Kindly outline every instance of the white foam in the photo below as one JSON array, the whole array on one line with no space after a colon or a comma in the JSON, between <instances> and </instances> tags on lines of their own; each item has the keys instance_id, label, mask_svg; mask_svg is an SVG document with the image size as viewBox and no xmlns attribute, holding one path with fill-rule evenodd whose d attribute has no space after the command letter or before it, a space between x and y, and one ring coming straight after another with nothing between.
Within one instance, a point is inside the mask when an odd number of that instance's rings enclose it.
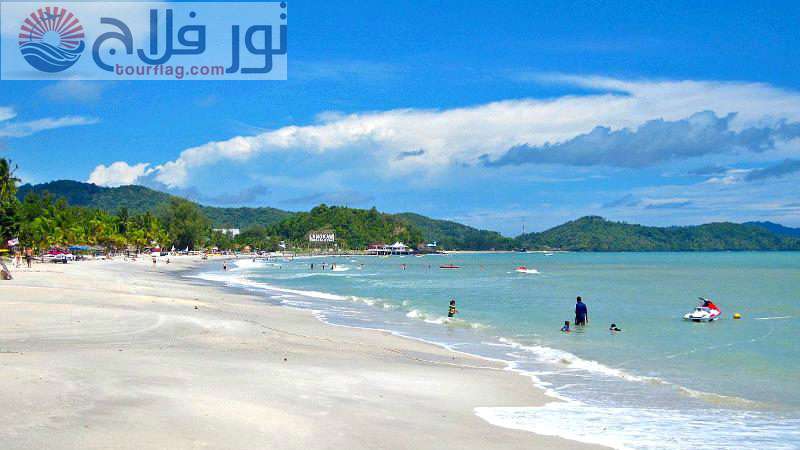
<instances>
[{"instance_id":1,"label":"white foam","mask_svg":"<svg viewBox=\"0 0 800 450\"><path fill-rule=\"evenodd\" d=\"M796 449L800 443L800 419L796 418L775 422L773 417L761 413L719 409L705 409L697 411L681 411L669 409L628 408L588 406L579 402L554 402L541 407L481 407L474 409L477 415L493 425L522 430L620 449L660 449L667 450L691 448L716 449L742 448L747 449Z\"/></svg>"}]
</instances>

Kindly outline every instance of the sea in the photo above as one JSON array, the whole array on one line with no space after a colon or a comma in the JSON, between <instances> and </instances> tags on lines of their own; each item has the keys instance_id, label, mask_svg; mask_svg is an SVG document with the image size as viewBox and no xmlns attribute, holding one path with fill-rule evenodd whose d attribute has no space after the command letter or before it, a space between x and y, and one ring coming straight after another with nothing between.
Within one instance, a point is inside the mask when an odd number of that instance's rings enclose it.
<instances>
[{"instance_id":1,"label":"sea","mask_svg":"<svg viewBox=\"0 0 800 450\"><path fill-rule=\"evenodd\" d=\"M554 400L544 406L478 407L474 413L492 424L617 448L646 449L799 449L800 441L800 252L560 253L466 253L422 256L347 256L302 258L238 259L227 272L211 266L191 276L257 292L265 302L313 311L319 319L334 325L379 329L477 356L505 362L507 369L531 378L531 388L541 388ZM711 298L722 310L722 319L711 323L692 323L682 317L698 305L700 296ZM589 325L566 334L560 331L565 320L574 320L575 297L581 295L589 310ZM446 318L450 299L457 301L458 314L452 319ZM609 332L611 322L623 331ZM449 264L459 269L440 269Z\"/></svg>"}]
</instances>

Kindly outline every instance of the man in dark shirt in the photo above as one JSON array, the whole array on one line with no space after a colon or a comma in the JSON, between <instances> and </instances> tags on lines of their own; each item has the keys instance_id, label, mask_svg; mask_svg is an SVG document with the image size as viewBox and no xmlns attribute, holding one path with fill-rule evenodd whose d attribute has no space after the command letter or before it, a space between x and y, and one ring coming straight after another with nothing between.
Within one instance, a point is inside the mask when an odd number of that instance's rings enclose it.
<instances>
[{"instance_id":1,"label":"man in dark shirt","mask_svg":"<svg viewBox=\"0 0 800 450\"><path fill-rule=\"evenodd\" d=\"M575 310L575 326L585 326L588 322L588 310L586 305L582 302L582 298L578 295Z\"/></svg>"}]
</instances>

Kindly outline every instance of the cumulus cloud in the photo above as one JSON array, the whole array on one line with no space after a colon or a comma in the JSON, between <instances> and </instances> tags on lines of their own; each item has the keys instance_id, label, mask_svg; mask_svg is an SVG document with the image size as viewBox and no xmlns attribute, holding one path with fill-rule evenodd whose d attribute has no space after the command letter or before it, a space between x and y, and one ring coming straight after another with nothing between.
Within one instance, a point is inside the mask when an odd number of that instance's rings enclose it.
<instances>
[{"instance_id":1,"label":"cumulus cloud","mask_svg":"<svg viewBox=\"0 0 800 450\"><path fill-rule=\"evenodd\" d=\"M800 124L780 122L772 127L750 127L735 132L730 126L736 114L732 113L720 118L713 111L702 111L678 121L668 121L661 119L647 121L636 129L622 129L614 131L608 127L598 126L590 132L560 143L537 146L523 145L515 146L495 161L484 157L484 165L495 166L541 163L587 166L600 165L615 167L640 168L675 159L684 159L715 153L726 153L742 150L760 152L774 148L775 139L787 140L800 136Z\"/></svg>"},{"instance_id":2,"label":"cumulus cloud","mask_svg":"<svg viewBox=\"0 0 800 450\"><path fill-rule=\"evenodd\" d=\"M745 177L745 181L757 181L771 178L780 177L797 172L800 172L800 160L794 159L787 159L781 162L765 168L757 169L750 171Z\"/></svg>"},{"instance_id":3,"label":"cumulus cloud","mask_svg":"<svg viewBox=\"0 0 800 450\"><path fill-rule=\"evenodd\" d=\"M103 165L97 165L90 175L87 181L100 186L113 187L134 184L138 179L151 173L153 169L149 167L149 163L142 163L131 165L124 162L115 162L107 166Z\"/></svg>"},{"instance_id":4,"label":"cumulus cloud","mask_svg":"<svg viewBox=\"0 0 800 450\"><path fill-rule=\"evenodd\" d=\"M98 119L88 117L76 116L67 116L59 118L47 118L24 122L12 122L0 126L0 138L5 137L16 138L25 137L43 131L61 128L94 124L98 123Z\"/></svg>"},{"instance_id":5,"label":"cumulus cloud","mask_svg":"<svg viewBox=\"0 0 800 450\"><path fill-rule=\"evenodd\" d=\"M655 155L658 161L697 153L699 144L743 144L748 148L758 148L757 143L768 144L757 132L765 129L772 139L786 139L781 133L795 135L793 128L800 119L800 94L762 84L746 83L680 81L666 82L630 81L593 77L554 76L548 82L571 83L599 91L589 94L564 96L559 98L506 100L468 107L441 110L405 109L348 114L321 113L316 122L309 125L291 125L250 136L237 136L227 140L211 142L184 150L176 159L155 166L156 180L172 187L187 186L192 169L225 161L242 162L267 153L341 154L350 156L358 151L372 159L381 176L402 176L412 172L435 174L449 168L477 162L483 154L488 161L500 160L511 148L523 145L533 148L561 145L584 135L582 141L598 140L603 142L636 137L634 130L649 122L644 132L663 132L659 137L664 140L683 139L683 147L675 153L664 145L647 143L648 152L634 153L632 161L610 158L612 163L626 167L641 167L645 157L662 150L669 152L667 156ZM700 136L673 137L662 134L677 127L689 132L701 132ZM409 149L423 150L425 154L415 158L396 158ZM588 158L597 161L597 156L589 153ZM694 116L699 111L711 111Z\"/></svg>"}]
</instances>

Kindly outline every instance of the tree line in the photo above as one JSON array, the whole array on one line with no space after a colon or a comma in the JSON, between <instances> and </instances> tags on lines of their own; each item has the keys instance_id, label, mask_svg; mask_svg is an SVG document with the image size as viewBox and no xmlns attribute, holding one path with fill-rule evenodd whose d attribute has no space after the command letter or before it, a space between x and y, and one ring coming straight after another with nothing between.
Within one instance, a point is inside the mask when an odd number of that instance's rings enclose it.
<instances>
[{"instance_id":1,"label":"tree line","mask_svg":"<svg viewBox=\"0 0 800 450\"><path fill-rule=\"evenodd\" d=\"M82 245L99 246L108 250L141 249L154 247L196 250L216 247L222 250L239 250L249 247L253 250L277 251L285 241L287 247L306 247L308 232L323 229L335 232L338 249L361 249L373 242L391 243L397 240L412 245L420 244L423 239L420 230L387 214L379 213L375 208L367 210L321 205L306 213L296 213L273 225L253 225L234 236L213 229L211 221L200 206L185 199L171 197L152 212L131 213L126 206L113 213L97 208L69 205L65 198L56 198L46 192L40 193L30 192L20 201L16 195L19 180L14 174L16 168L8 159L0 159L0 247L4 247L8 240L19 239L19 245L42 251L55 247Z\"/></svg>"}]
</instances>

